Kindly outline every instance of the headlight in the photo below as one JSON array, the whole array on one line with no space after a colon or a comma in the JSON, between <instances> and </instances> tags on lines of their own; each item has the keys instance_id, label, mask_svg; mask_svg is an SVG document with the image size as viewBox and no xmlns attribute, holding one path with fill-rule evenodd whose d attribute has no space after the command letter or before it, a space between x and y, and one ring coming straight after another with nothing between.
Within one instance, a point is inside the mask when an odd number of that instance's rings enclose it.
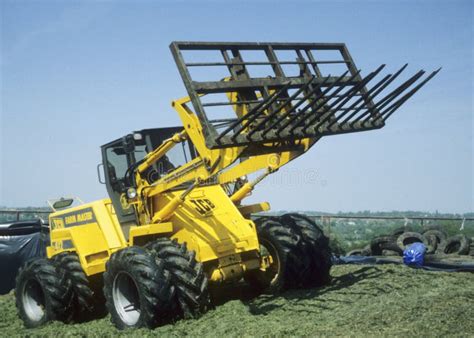
<instances>
[{"instance_id":1,"label":"headlight","mask_svg":"<svg viewBox=\"0 0 474 338\"><path fill-rule=\"evenodd\" d=\"M127 195L128 199L133 199L137 196L137 192L135 188L128 188L127 191Z\"/></svg>"}]
</instances>

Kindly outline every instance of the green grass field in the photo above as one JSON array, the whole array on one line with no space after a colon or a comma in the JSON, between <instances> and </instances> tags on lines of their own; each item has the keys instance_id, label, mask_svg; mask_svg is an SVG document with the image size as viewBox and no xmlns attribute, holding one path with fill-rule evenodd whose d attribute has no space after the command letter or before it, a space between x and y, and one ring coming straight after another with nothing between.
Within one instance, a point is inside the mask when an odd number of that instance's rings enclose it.
<instances>
[{"instance_id":1,"label":"green grass field","mask_svg":"<svg viewBox=\"0 0 474 338\"><path fill-rule=\"evenodd\" d=\"M13 293L0 297L0 331L2 336L102 336L130 335L135 336L206 336L325 335L378 336L382 335L435 336L453 335L458 336L472 336L474 332L474 273L464 273L429 272L398 265L360 266L346 265L332 267L333 282L330 286L318 289L298 290L290 290L278 296L264 295L253 297L245 285L223 289L216 295L218 304L215 309L210 311L199 319L182 321L153 330L117 331L111 324L108 317L81 324L67 325L60 323L53 323L39 329L25 330L17 317Z\"/></svg>"}]
</instances>

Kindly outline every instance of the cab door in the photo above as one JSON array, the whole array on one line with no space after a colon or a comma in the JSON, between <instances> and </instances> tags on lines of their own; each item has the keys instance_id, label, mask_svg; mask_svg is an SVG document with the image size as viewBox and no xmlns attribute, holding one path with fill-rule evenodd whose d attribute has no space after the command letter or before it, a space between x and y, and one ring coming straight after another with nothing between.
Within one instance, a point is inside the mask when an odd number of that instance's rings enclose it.
<instances>
[{"instance_id":1,"label":"cab door","mask_svg":"<svg viewBox=\"0 0 474 338\"><path fill-rule=\"evenodd\" d=\"M108 194L111 199L118 218L121 223L131 222L136 221L136 215L133 207L131 207L124 209L120 200L121 195L126 192L130 185L127 178L127 171L134 162L135 164L135 157L133 152L125 152L122 139L120 139L107 144L102 147L102 155L105 177L105 182Z\"/></svg>"}]
</instances>

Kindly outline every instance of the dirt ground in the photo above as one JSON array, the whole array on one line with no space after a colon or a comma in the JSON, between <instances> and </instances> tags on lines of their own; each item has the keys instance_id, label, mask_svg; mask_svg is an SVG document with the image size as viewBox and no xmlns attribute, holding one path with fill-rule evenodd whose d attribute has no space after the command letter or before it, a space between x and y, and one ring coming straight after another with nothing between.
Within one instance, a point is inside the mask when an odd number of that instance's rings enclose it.
<instances>
[{"instance_id":1,"label":"dirt ground","mask_svg":"<svg viewBox=\"0 0 474 338\"><path fill-rule=\"evenodd\" d=\"M17 317L13 293L0 297L0 331L2 336L28 335L57 336L114 336L118 335L145 336L206 336L325 335L378 336L382 335L435 336L469 336L474 334L474 273L458 273L430 272L397 265L370 266L360 265L341 265L332 268L333 281L330 286L318 289L298 290L290 290L278 296L262 295L254 297L245 285L223 289L216 294L218 306L199 319L182 321L152 330L140 330L118 331L112 326L108 317L81 324L67 325L57 322L35 330L24 329L21 322Z\"/></svg>"}]
</instances>

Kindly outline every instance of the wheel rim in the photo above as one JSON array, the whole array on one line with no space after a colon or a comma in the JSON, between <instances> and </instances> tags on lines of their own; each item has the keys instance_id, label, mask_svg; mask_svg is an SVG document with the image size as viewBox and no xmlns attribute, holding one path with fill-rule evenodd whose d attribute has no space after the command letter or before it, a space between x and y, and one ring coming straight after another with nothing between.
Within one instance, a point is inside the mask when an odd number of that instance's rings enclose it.
<instances>
[{"instance_id":1,"label":"wheel rim","mask_svg":"<svg viewBox=\"0 0 474 338\"><path fill-rule=\"evenodd\" d=\"M127 272L121 271L115 277L113 284L113 298L115 310L125 324L129 326L135 325L139 320L141 312L140 302L138 288L133 278Z\"/></svg>"},{"instance_id":2,"label":"wheel rim","mask_svg":"<svg viewBox=\"0 0 474 338\"><path fill-rule=\"evenodd\" d=\"M275 246L269 241L262 239L260 243L260 252L262 256L270 256L273 261L269 267L265 270L264 275L265 280L270 284L268 285L273 285L277 280L280 274L281 264L280 257L278 256L278 252Z\"/></svg>"},{"instance_id":3,"label":"wheel rim","mask_svg":"<svg viewBox=\"0 0 474 338\"><path fill-rule=\"evenodd\" d=\"M24 310L29 319L36 322L40 321L45 315L45 298L43 290L39 282L34 279L28 280L23 289L22 300Z\"/></svg>"}]
</instances>

